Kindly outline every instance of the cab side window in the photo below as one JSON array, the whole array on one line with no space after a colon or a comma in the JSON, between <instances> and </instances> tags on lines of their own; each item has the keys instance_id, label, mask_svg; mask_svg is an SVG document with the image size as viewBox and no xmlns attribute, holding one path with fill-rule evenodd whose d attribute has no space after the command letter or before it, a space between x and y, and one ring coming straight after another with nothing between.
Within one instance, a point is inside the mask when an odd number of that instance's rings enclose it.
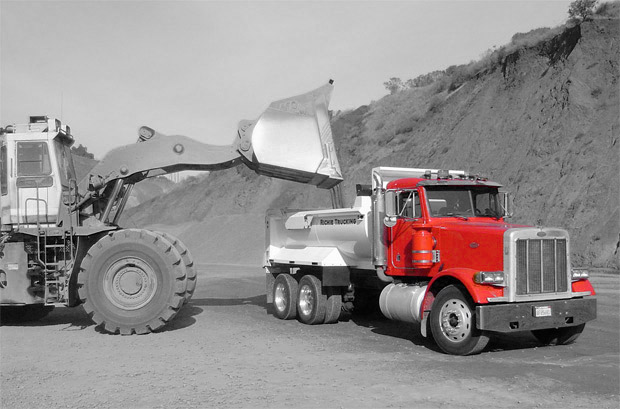
<instances>
[{"instance_id":1,"label":"cab side window","mask_svg":"<svg viewBox=\"0 0 620 409\"><path fill-rule=\"evenodd\" d=\"M403 191L398 194L397 207L398 215L402 217L409 218L417 218L421 217L421 210L419 197L416 191Z\"/></svg>"},{"instance_id":2,"label":"cab side window","mask_svg":"<svg viewBox=\"0 0 620 409\"><path fill-rule=\"evenodd\" d=\"M44 142L19 142L17 145L17 176L41 176L51 174L51 169L48 145Z\"/></svg>"}]
</instances>

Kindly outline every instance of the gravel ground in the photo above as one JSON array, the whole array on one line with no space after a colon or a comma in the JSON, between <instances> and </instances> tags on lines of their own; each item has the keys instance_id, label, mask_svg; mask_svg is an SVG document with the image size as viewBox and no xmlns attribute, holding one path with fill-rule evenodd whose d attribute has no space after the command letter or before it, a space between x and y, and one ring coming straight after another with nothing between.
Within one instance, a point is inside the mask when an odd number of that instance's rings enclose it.
<instances>
[{"instance_id":1,"label":"gravel ground","mask_svg":"<svg viewBox=\"0 0 620 409\"><path fill-rule=\"evenodd\" d=\"M568 346L541 347L530 334L494 339L488 351L476 356L458 357L445 355L420 335L418 327L389 321L377 314L365 317L344 319L335 325L306 326L294 321L280 321L267 313L264 300L264 276L258 267L200 265L199 284L192 300L164 331L143 336L116 336L104 334L96 330L81 308L57 308L46 318L35 323L5 326L0 331L1 408L46 408L264 408L360 408L401 407L442 408L447 406L474 408L491 405L495 408L618 408L620 389L620 275L597 273L592 279L598 294L598 319L588 325L576 343Z\"/></svg>"}]
</instances>

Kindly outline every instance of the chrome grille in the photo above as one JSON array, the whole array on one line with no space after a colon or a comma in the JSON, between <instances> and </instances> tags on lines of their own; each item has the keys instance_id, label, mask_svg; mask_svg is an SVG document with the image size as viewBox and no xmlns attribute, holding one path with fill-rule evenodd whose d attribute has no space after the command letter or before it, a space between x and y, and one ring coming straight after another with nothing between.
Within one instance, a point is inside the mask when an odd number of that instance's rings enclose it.
<instances>
[{"instance_id":1,"label":"chrome grille","mask_svg":"<svg viewBox=\"0 0 620 409\"><path fill-rule=\"evenodd\" d=\"M567 270L567 246L566 239L518 239L516 245L516 295L522 295L560 292L566 292L568 289Z\"/></svg>"}]
</instances>

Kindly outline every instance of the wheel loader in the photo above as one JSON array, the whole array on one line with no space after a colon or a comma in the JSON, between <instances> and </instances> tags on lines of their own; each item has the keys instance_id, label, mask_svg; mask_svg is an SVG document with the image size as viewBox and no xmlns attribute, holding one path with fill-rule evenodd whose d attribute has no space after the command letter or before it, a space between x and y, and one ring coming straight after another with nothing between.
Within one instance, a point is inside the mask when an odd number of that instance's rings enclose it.
<instances>
[{"instance_id":1,"label":"wheel loader","mask_svg":"<svg viewBox=\"0 0 620 409\"><path fill-rule=\"evenodd\" d=\"M181 135L166 136L146 126L140 128L138 142L112 150L81 180L77 179L70 148L74 142L70 128L56 119L45 116L32 116L27 124L6 126L0 133L0 318L26 320L42 318L57 305L72 306L82 305L96 325L106 332L125 335L150 333L165 326L191 298L196 286L197 275L190 252L180 240L167 234L119 226L119 220L134 185L144 179L185 170L216 171L244 164L259 174L308 184L335 191L342 179L329 124L328 105L332 89L332 81L316 90L272 103L257 120L241 121L232 145L224 146L207 145Z\"/></svg>"}]
</instances>

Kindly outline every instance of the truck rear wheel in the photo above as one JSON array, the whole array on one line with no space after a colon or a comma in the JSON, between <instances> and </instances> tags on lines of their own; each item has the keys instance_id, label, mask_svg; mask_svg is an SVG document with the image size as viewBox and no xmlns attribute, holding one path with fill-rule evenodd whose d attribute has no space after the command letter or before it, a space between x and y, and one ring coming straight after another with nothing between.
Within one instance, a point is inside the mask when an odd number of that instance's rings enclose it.
<instances>
[{"instance_id":1,"label":"truck rear wheel","mask_svg":"<svg viewBox=\"0 0 620 409\"><path fill-rule=\"evenodd\" d=\"M131 229L112 232L103 237L90 248L83 260L78 278L79 297L84 303L84 308L94 322L108 332L129 335L134 333L144 334L161 328L174 317L183 303L187 286L187 282L180 254L169 241L154 233L144 230Z\"/></svg>"},{"instance_id":2,"label":"truck rear wheel","mask_svg":"<svg viewBox=\"0 0 620 409\"><path fill-rule=\"evenodd\" d=\"M297 306L298 284L296 280L291 275L286 273L282 273L277 276L274 283L273 292L273 297L274 315L278 318L285 320L287 320L295 318L297 314Z\"/></svg>"},{"instance_id":3,"label":"truck rear wheel","mask_svg":"<svg viewBox=\"0 0 620 409\"><path fill-rule=\"evenodd\" d=\"M456 355L468 355L478 353L484 349L489 341L489 337L475 327L475 310L468 298L457 286L449 285L439 292L432 306L430 316L430 326L433 337L438 346L446 353Z\"/></svg>"},{"instance_id":4,"label":"truck rear wheel","mask_svg":"<svg viewBox=\"0 0 620 409\"><path fill-rule=\"evenodd\" d=\"M326 311L324 321L325 324L329 324L338 322L340 316L342 311L342 298L341 291L340 287L326 287Z\"/></svg>"},{"instance_id":5,"label":"truck rear wheel","mask_svg":"<svg viewBox=\"0 0 620 409\"><path fill-rule=\"evenodd\" d=\"M575 342L585 328L585 323L575 326L557 328L553 328L537 330L533 330L532 333L540 343L547 345L551 344L560 345L566 345Z\"/></svg>"},{"instance_id":6,"label":"truck rear wheel","mask_svg":"<svg viewBox=\"0 0 620 409\"><path fill-rule=\"evenodd\" d=\"M167 233L156 232L171 243L179 253L183 261L185 268L187 283L187 287L184 296L184 304L190 300L195 290L197 282L197 274L191 254L183 242L174 236Z\"/></svg>"},{"instance_id":7,"label":"truck rear wheel","mask_svg":"<svg viewBox=\"0 0 620 409\"><path fill-rule=\"evenodd\" d=\"M300 279L297 300L297 305L298 319L303 323L310 325L320 324L324 323L327 300L327 296L322 293L322 287L321 282L317 277L310 275L305 275Z\"/></svg>"}]
</instances>

